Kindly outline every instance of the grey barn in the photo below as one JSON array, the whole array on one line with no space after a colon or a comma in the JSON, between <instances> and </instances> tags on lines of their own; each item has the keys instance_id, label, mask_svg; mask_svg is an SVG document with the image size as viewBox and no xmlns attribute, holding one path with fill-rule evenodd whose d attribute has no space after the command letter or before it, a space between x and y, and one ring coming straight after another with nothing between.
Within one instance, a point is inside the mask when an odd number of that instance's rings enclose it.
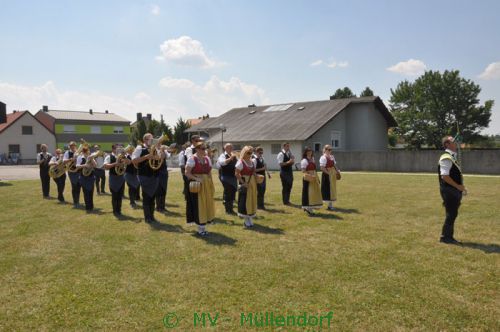
<instances>
[{"instance_id":1,"label":"grey barn","mask_svg":"<svg viewBox=\"0 0 500 332\"><path fill-rule=\"evenodd\" d=\"M395 120L387 108L379 97L354 98L281 104L277 105L253 106L232 109L216 118L209 118L190 128L188 132L192 134L199 134L203 137L220 151L223 143L231 142L237 150L245 145L260 146L264 147L264 156L270 169L278 169L276 157L281 150L282 142L289 142L293 153L298 161L305 146L311 147L315 152L316 159L320 156L324 145L329 144L333 146L334 151L386 151L388 143L387 134L388 128L398 126Z\"/></svg>"}]
</instances>

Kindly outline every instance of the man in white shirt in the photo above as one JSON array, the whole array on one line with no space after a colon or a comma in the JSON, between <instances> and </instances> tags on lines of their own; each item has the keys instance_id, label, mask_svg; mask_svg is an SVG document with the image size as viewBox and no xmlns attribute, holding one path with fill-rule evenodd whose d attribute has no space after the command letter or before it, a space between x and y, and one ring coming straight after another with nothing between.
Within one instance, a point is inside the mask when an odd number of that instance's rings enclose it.
<instances>
[{"instance_id":1,"label":"man in white shirt","mask_svg":"<svg viewBox=\"0 0 500 332\"><path fill-rule=\"evenodd\" d=\"M105 157L103 156L99 156L95 158L95 160L97 165L95 169L94 170L95 181L95 185L97 192L98 195L103 194L105 193L105 189L106 175L104 165L104 161ZM100 146L96 144L95 146L94 144L94 152L96 152L100 151Z\"/></svg>"},{"instance_id":2,"label":"man in white shirt","mask_svg":"<svg viewBox=\"0 0 500 332\"><path fill-rule=\"evenodd\" d=\"M237 214L233 210L234 203L237 189L237 179L235 175L235 167L237 160L236 156L232 154L233 147L231 143L227 143L224 147L224 151L219 157L217 163L219 165L220 175L220 180L222 184L224 189L223 194L223 203L225 207L225 212L228 214L233 215Z\"/></svg>"},{"instance_id":3,"label":"man in white shirt","mask_svg":"<svg viewBox=\"0 0 500 332\"><path fill-rule=\"evenodd\" d=\"M40 181L41 179L43 198L47 200L50 196L50 186L49 167L49 163L53 155L47 152L47 144L41 144L40 148L41 152L37 154L37 164L39 165L40 175Z\"/></svg>"},{"instance_id":4,"label":"man in white shirt","mask_svg":"<svg viewBox=\"0 0 500 332\"><path fill-rule=\"evenodd\" d=\"M442 230L440 242L450 244L459 244L461 243L454 238L454 223L457 217L459 207L461 203L462 195L466 193L466 190L463 184L463 178L461 170L456 160L457 144L451 136L447 136L442 139L442 141L445 152L440 156L438 167L438 172L440 187L440 193L443 200L443 204L446 210L446 216Z\"/></svg>"},{"instance_id":5,"label":"man in white shirt","mask_svg":"<svg viewBox=\"0 0 500 332\"><path fill-rule=\"evenodd\" d=\"M290 144L287 142L283 144L283 150L278 154L277 158L280 168L280 176L282 184L282 199L284 205L290 205L290 196L293 184L293 166L295 162L294 156L290 153Z\"/></svg>"}]
</instances>

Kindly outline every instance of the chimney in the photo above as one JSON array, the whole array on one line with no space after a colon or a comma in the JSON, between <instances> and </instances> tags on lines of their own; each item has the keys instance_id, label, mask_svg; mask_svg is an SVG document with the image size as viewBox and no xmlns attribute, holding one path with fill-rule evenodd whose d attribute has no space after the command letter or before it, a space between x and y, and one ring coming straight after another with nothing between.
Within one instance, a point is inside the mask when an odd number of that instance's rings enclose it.
<instances>
[{"instance_id":1,"label":"chimney","mask_svg":"<svg viewBox=\"0 0 500 332\"><path fill-rule=\"evenodd\" d=\"M6 104L5 104L2 102L0 102L0 124L5 123L7 122L6 111Z\"/></svg>"},{"instance_id":2,"label":"chimney","mask_svg":"<svg viewBox=\"0 0 500 332\"><path fill-rule=\"evenodd\" d=\"M105 110L105 114L108 114L109 113L108 110Z\"/></svg>"},{"instance_id":3,"label":"chimney","mask_svg":"<svg viewBox=\"0 0 500 332\"><path fill-rule=\"evenodd\" d=\"M250 104L252 105L248 105L248 107L256 107L256 105L254 104Z\"/></svg>"},{"instance_id":4,"label":"chimney","mask_svg":"<svg viewBox=\"0 0 500 332\"><path fill-rule=\"evenodd\" d=\"M142 113L138 112L140 113L137 113L137 121L143 120L142 119Z\"/></svg>"},{"instance_id":5,"label":"chimney","mask_svg":"<svg viewBox=\"0 0 500 332\"><path fill-rule=\"evenodd\" d=\"M93 114L93 110L91 109L89 109L89 113L92 115Z\"/></svg>"},{"instance_id":6,"label":"chimney","mask_svg":"<svg viewBox=\"0 0 500 332\"><path fill-rule=\"evenodd\" d=\"M152 119L152 114L147 114L147 118L150 122Z\"/></svg>"},{"instance_id":7,"label":"chimney","mask_svg":"<svg viewBox=\"0 0 500 332\"><path fill-rule=\"evenodd\" d=\"M43 105L42 108L43 112L48 112L48 106L47 105Z\"/></svg>"}]
</instances>

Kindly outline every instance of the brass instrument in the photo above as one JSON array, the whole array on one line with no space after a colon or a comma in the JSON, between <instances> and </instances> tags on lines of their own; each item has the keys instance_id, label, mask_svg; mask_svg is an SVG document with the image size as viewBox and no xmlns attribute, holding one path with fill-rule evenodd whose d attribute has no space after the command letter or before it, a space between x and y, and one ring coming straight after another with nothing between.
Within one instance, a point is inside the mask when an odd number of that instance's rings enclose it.
<instances>
[{"instance_id":1,"label":"brass instrument","mask_svg":"<svg viewBox=\"0 0 500 332\"><path fill-rule=\"evenodd\" d=\"M161 144L166 140L168 139L168 135L164 134L158 139L154 139L149 151L150 151L150 155L154 157L153 158L149 160L149 164L150 168L154 170L158 170L161 166L163 162L163 158L160 158L158 150L158 148L161 148Z\"/></svg>"},{"instance_id":2,"label":"brass instrument","mask_svg":"<svg viewBox=\"0 0 500 332\"><path fill-rule=\"evenodd\" d=\"M92 172L94 168L91 164L92 160L93 160L98 157L103 157L104 155L104 151L100 150L96 152L95 152L86 158L86 162L85 166L82 170L82 175L85 176L89 176Z\"/></svg>"},{"instance_id":3,"label":"brass instrument","mask_svg":"<svg viewBox=\"0 0 500 332\"><path fill-rule=\"evenodd\" d=\"M127 147L129 150L131 146L130 145L125 148L126 149L121 148L117 150L118 157L117 158L117 164L114 168L115 171L117 175L122 175L125 173L127 166L127 165L124 161L124 159L127 159L125 152L127 151Z\"/></svg>"},{"instance_id":4,"label":"brass instrument","mask_svg":"<svg viewBox=\"0 0 500 332\"><path fill-rule=\"evenodd\" d=\"M74 173L77 171L76 164L76 159L81 152L84 147L89 147L88 143L82 138L80 139L81 143L78 148L76 152L74 152L73 157L69 162L65 164L65 170L69 172Z\"/></svg>"},{"instance_id":5,"label":"brass instrument","mask_svg":"<svg viewBox=\"0 0 500 332\"><path fill-rule=\"evenodd\" d=\"M237 158L235 159L240 159L241 150L235 150L231 152L231 156L233 156Z\"/></svg>"},{"instance_id":6,"label":"brass instrument","mask_svg":"<svg viewBox=\"0 0 500 332\"><path fill-rule=\"evenodd\" d=\"M62 157L59 158L57 165L51 165L49 169L49 176L54 179L56 179L65 174L66 170L66 168Z\"/></svg>"}]
</instances>

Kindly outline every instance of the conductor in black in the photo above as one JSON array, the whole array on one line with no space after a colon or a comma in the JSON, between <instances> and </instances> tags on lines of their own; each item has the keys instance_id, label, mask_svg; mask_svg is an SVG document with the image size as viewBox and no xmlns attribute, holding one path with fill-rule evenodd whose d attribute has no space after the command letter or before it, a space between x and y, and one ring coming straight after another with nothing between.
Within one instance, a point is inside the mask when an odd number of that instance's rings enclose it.
<instances>
[{"instance_id":1,"label":"conductor in black","mask_svg":"<svg viewBox=\"0 0 500 332\"><path fill-rule=\"evenodd\" d=\"M441 156L439 160L438 169L440 192L446 212L446 215L441 235L440 242L451 244L459 244L461 243L454 238L454 224L458 214L458 210L461 203L462 195L466 193L466 190L463 184L463 179L462 172L456 158L457 144L451 136L447 136L442 139L442 141L445 151Z\"/></svg>"}]
</instances>

